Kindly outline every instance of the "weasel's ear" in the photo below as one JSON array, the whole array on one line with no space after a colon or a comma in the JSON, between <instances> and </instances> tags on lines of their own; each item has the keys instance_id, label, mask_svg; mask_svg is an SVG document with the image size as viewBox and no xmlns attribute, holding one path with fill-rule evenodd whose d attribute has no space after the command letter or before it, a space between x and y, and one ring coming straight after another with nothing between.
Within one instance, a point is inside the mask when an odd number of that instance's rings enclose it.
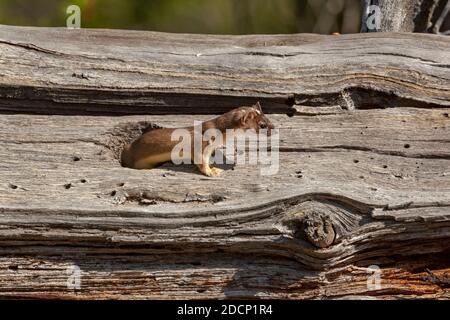
<instances>
[{"instance_id":1,"label":"weasel's ear","mask_svg":"<svg viewBox=\"0 0 450 320\"><path fill-rule=\"evenodd\" d=\"M246 111L242 117L240 119L241 125L245 125L247 122L255 117L255 112L250 110L248 111Z\"/></svg>"},{"instance_id":2,"label":"weasel's ear","mask_svg":"<svg viewBox=\"0 0 450 320\"><path fill-rule=\"evenodd\" d=\"M254 106L255 108L261 112L262 112L262 109L259 101L257 101L257 102Z\"/></svg>"}]
</instances>

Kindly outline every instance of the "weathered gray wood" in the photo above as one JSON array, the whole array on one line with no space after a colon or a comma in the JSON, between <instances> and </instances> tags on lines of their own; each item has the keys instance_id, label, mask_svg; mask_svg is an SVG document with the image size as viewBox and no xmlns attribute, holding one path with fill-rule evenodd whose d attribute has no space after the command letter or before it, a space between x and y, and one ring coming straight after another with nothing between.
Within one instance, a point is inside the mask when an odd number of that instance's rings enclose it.
<instances>
[{"instance_id":1,"label":"weathered gray wood","mask_svg":"<svg viewBox=\"0 0 450 320\"><path fill-rule=\"evenodd\" d=\"M450 149L449 38L435 35L373 34L333 37L310 35L274 36L211 36L163 34L150 32L19 28L0 26L0 172L0 297L61 298L343 298L450 298L443 275L450 270ZM122 146L150 124L171 127L183 126L259 98L280 132L280 170L275 176L261 176L259 166L245 165L230 166L218 179L201 176L193 166L166 165L150 170L135 170L121 167L117 158ZM68 289L68 266L81 268L81 289ZM381 288L367 287L370 265L380 266ZM110 116L114 114L139 114L127 116Z\"/></svg>"},{"instance_id":2,"label":"weathered gray wood","mask_svg":"<svg viewBox=\"0 0 450 320\"><path fill-rule=\"evenodd\" d=\"M95 114L221 113L238 105L253 103L256 99L261 100L267 112L291 113L293 104L309 106L323 106L338 105L345 109L385 108L398 106L421 107L449 107L449 81L450 41L449 37L420 34L357 34L337 36L327 36L307 34L293 35L216 36L208 35L187 35L115 30L77 30L0 26L0 98L0 110L12 112Z\"/></svg>"},{"instance_id":3,"label":"weathered gray wood","mask_svg":"<svg viewBox=\"0 0 450 320\"><path fill-rule=\"evenodd\" d=\"M209 116L144 116L112 117L3 115L0 121L0 154L2 158L0 194L0 241L5 263L0 275L13 274L27 284L0 286L0 295L7 297L128 297L112 284L124 282L132 297L200 297L228 297L329 298L362 293L388 298L400 290L408 297L448 297L448 292L421 278L425 267L414 272L406 271L396 265L394 270L382 269L392 277L378 293L368 291L364 277L367 265L392 263L397 255L406 256L404 264L415 265L413 256L429 254L443 266L449 249L450 225L450 158L447 147L450 122L445 115L450 109L425 109L400 108L385 110L365 110L311 117L270 115L280 129L281 169L276 176L260 178L258 168L247 165L228 170L219 178L205 178L193 168L167 165L151 170L134 170L121 167L109 147L122 139L112 134L125 133L117 128L142 121L164 126L185 126L195 119L204 120ZM337 236L330 246L321 250L301 234L300 221L318 214L330 216ZM83 289L77 293L65 287L65 269L72 264L80 266L83 276ZM343 288L344 282L324 282L330 273L339 275L339 279L355 278L354 289ZM412 289L403 279L405 271L408 281L418 281L422 287ZM93 255L94 261L85 261L83 254ZM41 263L47 267L46 272L40 271ZM277 285L268 285L277 276ZM105 285L96 290L98 280ZM411 148L404 149L404 143L411 143ZM186 280L185 284L179 283L179 276ZM370 125L370 134L363 134ZM285 289L295 284L295 289Z\"/></svg>"},{"instance_id":4,"label":"weathered gray wood","mask_svg":"<svg viewBox=\"0 0 450 320\"><path fill-rule=\"evenodd\" d=\"M443 275L442 265L448 263L432 254L421 256L426 262L419 259L403 261L401 257L397 258L395 266L383 269L382 278L383 290L367 290L368 268L351 265L329 271L307 271L300 269L298 263L287 259L264 257L259 257L250 252L239 256L223 252L215 253L183 255L178 252L162 262L158 256L133 252L127 255L92 251L89 259L79 254L71 247L61 248L66 256L66 260L44 255L37 256L33 253L20 256L3 255L0 259L1 281L1 297L6 298L51 298L94 299L145 299L150 297L164 299L258 298L300 299L361 298L392 299L393 295L400 298L449 299L448 290L426 280L429 275L421 271L434 262L437 276ZM67 277L66 270L76 264L82 269L81 290L69 290L66 285ZM386 259L386 264L392 264L392 260Z\"/></svg>"}]
</instances>

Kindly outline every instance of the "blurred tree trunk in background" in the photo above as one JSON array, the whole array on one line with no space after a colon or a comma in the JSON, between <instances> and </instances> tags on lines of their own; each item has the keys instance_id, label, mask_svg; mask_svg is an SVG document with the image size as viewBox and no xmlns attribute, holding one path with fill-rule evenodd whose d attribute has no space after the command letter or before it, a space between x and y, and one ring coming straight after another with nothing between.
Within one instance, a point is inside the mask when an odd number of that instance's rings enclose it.
<instances>
[{"instance_id":1,"label":"blurred tree trunk in background","mask_svg":"<svg viewBox=\"0 0 450 320\"><path fill-rule=\"evenodd\" d=\"M297 32L302 33L310 33L329 34L334 32L345 33L354 33L358 32L361 16L361 11L360 1L350 0L309 0L305 1L301 0L296 0L297 28Z\"/></svg>"},{"instance_id":2,"label":"blurred tree trunk in background","mask_svg":"<svg viewBox=\"0 0 450 320\"><path fill-rule=\"evenodd\" d=\"M362 17L361 32L415 32L445 34L450 34L450 0L398 0L394 1L390 0L362 0ZM379 7L381 11L380 20L380 24L375 28L371 27L370 23L373 22L373 18L376 13L374 9L374 5Z\"/></svg>"},{"instance_id":3,"label":"blurred tree trunk in background","mask_svg":"<svg viewBox=\"0 0 450 320\"><path fill-rule=\"evenodd\" d=\"M360 29L361 15L361 0L202 0L79 0L0 0L0 24L21 25L48 27L65 27L67 17L66 10L69 5L78 5L81 10L81 28L112 28L184 33L241 34L273 34L312 33L329 34L334 32L345 33L358 33Z\"/></svg>"}]
</instances>

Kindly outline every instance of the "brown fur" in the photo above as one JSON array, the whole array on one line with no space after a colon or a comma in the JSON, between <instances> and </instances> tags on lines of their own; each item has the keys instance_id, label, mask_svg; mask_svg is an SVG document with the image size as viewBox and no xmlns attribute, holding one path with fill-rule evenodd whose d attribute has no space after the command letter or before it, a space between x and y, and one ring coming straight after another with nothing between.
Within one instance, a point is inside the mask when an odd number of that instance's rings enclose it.
<instances>
[{"instance_id":1,"label":"brown fur","mask_svg":"<svg viewBox=\"0 0 450 320\"><path fill-rule=\"evenodd\" d=\"M150 131L142 135L132 143L124 147L121 157L122 165L130 168L141 169L152 168L158 165L171 160L170 156L173 148L180 141L171 141L171 134L176 129L170 128L163 128ZM262 128L267 129L269 134L274 127L270 120L263 114L260 104L258 103L250 107L240 107L232 110L216 118L203 122L202 127L204 132L211 128L219 129L224 136L227 129L244 129L242 130L254 129L257 133ZM207 176L218 176L222 170L209 166L209 158L213 150L207 156L193 154L193 160L201 163L197 165L200 171ZM194 127L187 127L191 134L191 138L193 142ZM203 146L202 150L207 146L209 142L203 142Z\"/></svg>"}]
</instances>

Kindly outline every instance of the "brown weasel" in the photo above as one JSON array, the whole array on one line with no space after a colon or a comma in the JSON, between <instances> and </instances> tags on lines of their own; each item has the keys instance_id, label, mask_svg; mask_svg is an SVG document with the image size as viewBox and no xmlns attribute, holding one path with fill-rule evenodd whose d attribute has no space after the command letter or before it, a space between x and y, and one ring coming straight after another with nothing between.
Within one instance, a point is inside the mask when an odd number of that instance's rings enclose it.
<instances>
[{"instance_id":1,"label":"brown weasel","mask_svg":"<svg viewBox=\"0 0 450 320\"><path fill-rule=\"evenodd\" d=\"M126 145L123 150L121 156L121 162L124 167L139 169L149 169L165 162L171 161L171 153L173 149L180 141L172 141L172 132L178 128L160 128L145 133L130 144ZM245 106L234 109L220 116L202 123L202 134L209 129L218 129L224 137L227 129L240 129L245 130L252 129L257 132L261 129L267 129L267 134L270 134L270 130L275 128L272 123L263 113L261 106L258 101L254 106ZM201 172L208 176L217 176L224 170L214 167L210 167L209 162L211 155L214 151L214 147L206 152L202 152L206 147L211 144L211 141L202 141L202 151L197 153L191 152L191 159L198 167ZM194 126L183 128L189 132L192 143L194 139Z\"/></svg>"}]
</instances>

